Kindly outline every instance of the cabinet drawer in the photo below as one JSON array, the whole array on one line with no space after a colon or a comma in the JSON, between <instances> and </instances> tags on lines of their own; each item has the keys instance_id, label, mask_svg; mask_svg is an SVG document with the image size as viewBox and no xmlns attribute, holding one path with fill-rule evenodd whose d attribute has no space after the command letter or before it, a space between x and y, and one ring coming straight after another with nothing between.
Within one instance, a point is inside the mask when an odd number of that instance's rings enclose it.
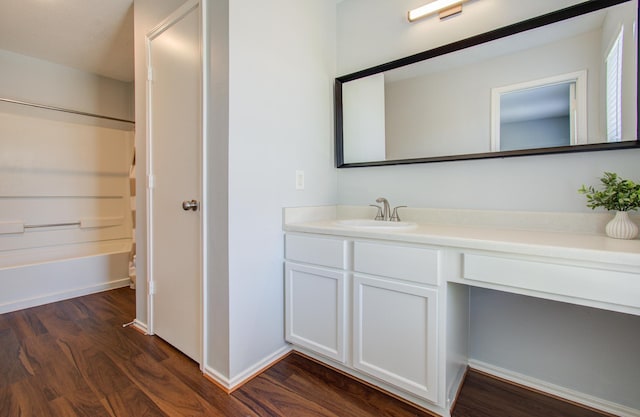
<instances>
[{"instance_id":1,"label":"cabinet drawer","mask_svg":"<svg viewBox=\"0 0 640 417\"><path fill-rule=\"evenodd\" d=\"M513 288L539 292L575 299L589 300L636 308L640 307L640 275L634 273L587 267L549 263L541 261L472 254L463 254L463 279L481 282Z\"/></svg>"},{"instance_id":2,"label":"cabinet drawer","mask_svg":"<svg viewBox=\"0 0 640 417\"><path fill-rule=\"evenodd\" d=\"M309 236L293 234L287 234L285 237L285 258L289 260L342 269L348 269L348 248L347 241L343 239L327 238L315 236Z\"/></svg>"},{"instance_id":3,"label":"cabinet drawer","mask_svg":"<svg viewBox=\"0 0 640 417\"><path fill-rule=\"evenodd\" d=\"M430 248L410 246L383 244L357 241L354 245L354 271L375 275L390 277L425 284L437 285L439 274L439 250Z\"/></svg>"}]
</instances>

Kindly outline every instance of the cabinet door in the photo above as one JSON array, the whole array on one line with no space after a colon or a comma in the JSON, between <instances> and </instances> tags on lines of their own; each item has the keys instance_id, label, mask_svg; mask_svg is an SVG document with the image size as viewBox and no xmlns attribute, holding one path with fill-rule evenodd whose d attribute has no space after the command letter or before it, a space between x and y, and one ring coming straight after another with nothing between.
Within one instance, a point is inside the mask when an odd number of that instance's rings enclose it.
<instances>
[{"instance_id":1,"label":"cabinet door","mask_svg":"<svg viewBox=\"0 0 640 417\"><path fill-rule=\"evenodd\" d=\"M344 363L346 359L344 346L345 340L345 331L346 273L341 271L286 262L285 267L285 300L286 304L285 319L286 340L292 343L306 348L327 357Z\"/></svg>"},{"instance_id":2,"label":"cabinet door","mask_svg":"<svg viewBox=\"0 0 640 417\"><path fill-rule=\"evenodd\" d=\"M418 285L355 274L354 279L354 341L353 364L355 368L404 390L431 401L437 402L437 291Z\"/></svg>"}]
</instances>

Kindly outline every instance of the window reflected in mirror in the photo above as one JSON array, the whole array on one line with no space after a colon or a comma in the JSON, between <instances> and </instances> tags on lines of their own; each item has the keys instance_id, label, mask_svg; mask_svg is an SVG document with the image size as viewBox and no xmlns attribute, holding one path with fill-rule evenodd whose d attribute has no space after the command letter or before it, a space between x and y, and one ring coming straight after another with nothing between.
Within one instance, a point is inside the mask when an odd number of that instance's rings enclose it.
<instances>
[{"instance_id":1,"label":"window reflected in mirror","mask_svg":"<svg viewBox=\"0 0 640 417\"><path fill-rule=\"evenodd\" d=\"M622 102L623 74L624 26L622 26L608 52L605 65L606 71L606 109L607 131L607 142L618 142L622 140Z\"/></svg>"}]
</instances>

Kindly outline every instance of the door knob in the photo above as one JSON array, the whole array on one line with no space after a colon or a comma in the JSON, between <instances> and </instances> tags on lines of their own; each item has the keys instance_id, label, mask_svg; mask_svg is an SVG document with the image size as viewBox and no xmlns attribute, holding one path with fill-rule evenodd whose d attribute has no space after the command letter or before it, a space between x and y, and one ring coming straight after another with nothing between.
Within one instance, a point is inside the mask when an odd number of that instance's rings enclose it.
<instances>
[{"instance_id":1,"label":"door knob","mask_svg":"<svg viewBox=\"0 0 640 417\"><path fill-rule=\"evenodd\" d=\"M186 200L182 202L182 206L183 210L187 211L191 210L193 211L197 211L199 208L199 202L196 200L192 200L188 201Z\"/></svg>"}]
</instances>

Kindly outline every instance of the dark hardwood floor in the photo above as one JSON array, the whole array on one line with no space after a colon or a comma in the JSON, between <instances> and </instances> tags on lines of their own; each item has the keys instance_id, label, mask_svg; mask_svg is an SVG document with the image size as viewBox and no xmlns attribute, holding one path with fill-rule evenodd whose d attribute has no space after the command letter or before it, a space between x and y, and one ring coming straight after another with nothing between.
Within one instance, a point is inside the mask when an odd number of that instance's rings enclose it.
<instances>
[{"instance_id":1,"label":"dark hardwood floor","mask_svg":"<svg viewBox=\"0 0 640 417\"><path fill-rule=\"evenodd\" d=\"M430 415L297 354L292 354L229 395L202 376L196 364L157 337L144 336L132 328L121 327L135 316L134 291L125 288L0 315L0 417L82 417L166 416L249 417L261 416L306 417L362 417L366 416L421 417ZM599 414L511 386L475 373L470 373L457 404L454 417L508 416L513 417L595 417Z\"/></svg>"},{"instance_id":2,"label":"dark hardwood floor","mask_svg":"<svg viewBox=\"0 0 640 417\"><path fill-rule=\"evenodd\" d=\"M608 414L604 414L577 406L548 396L539 394L484 375L476 372L469 372L466 379L455 407L454 417L494 417L498 416L521 417L615 417Z\"/></svg>"}]
</instances>

